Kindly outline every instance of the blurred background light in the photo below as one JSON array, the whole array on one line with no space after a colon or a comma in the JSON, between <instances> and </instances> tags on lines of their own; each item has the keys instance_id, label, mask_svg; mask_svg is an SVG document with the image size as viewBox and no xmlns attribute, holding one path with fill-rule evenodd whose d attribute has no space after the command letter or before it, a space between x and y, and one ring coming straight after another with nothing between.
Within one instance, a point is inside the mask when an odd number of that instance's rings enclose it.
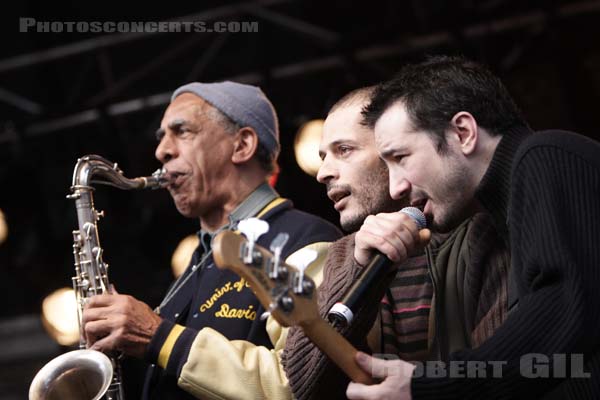
<instances>
[{"instance_id":1,"label":"blurred background light","mask_svg":"<svg viewBox=\"0 0 600 400\"><path fill-rule=\"evenodd\" d=\"M295 139L294 148L296 160L301 169L306 173L312 176L316 176L318 170L321 165L322 161L319 156L318 150L321 138L324 121L323 119L315 119L304 123L299 129Z\"/></svg>"},{"instance_id":2,"label":"blurred background light","mask_svg":"<svg viewBox=\"0 0 600 400\"><path fill-rule=\"evenodd\" d=\"M0 244L2 244L6 239L8 235L8 226L5 217L4 213L0 209Z\"/></svg>"},{"instance_id":3,"label":"blurred background light","mask_svg":"<svg viewBox=\"0 0 600 400\"><path fill-rule=\"evenodd\" d=\"M77 318L77 309L75 295L72 288L62 288L55 291L46 297L42 304L42 322L48 333L55 341L64 346L71 346L79 342L79 326Z\"/></svg>"},{"instance_id":4,"label":"blurred background light","mask_svg":"<svg viewBox=\"0 0 600 400\"><path fill-rule=\"evenodd\" d=\"M186 237L179 243L173 254L171 261L171 265L174 276L178 277L184 272L190 261L193 253L199 243L198 235L193 234Z\"/></svg>"}]
</instances>

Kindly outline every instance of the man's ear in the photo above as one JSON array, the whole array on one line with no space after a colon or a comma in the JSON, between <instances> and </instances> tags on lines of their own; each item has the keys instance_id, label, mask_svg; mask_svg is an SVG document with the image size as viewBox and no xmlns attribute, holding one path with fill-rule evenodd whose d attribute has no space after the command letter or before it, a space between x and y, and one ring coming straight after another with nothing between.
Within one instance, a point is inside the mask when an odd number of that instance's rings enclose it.
<instances>
[{"instance_id":1,"label":"man's ear","mask_svg":"<svg viewBox=\"0 0 600 400\"><path fill-rule=\"evenodd\" d=\"M451 121L451 135L454 135L454 138L457 139L461 150L464 155L470 155L475 151L479 138L479 131L477 122L471 113L461 111L454 115Z\"/></svg>"},{"instance_id":2,"label":"man's ear","mask_svg":"<svg viewBox=\"0 0 600 400\"><path fill-rule=\"evenodd\" d=\"M249 161L255 154L258 144L258 135L251 127L244 127L237 131L233 144L233 149L231 161L235 164L240 164Z\"/></svg>"}]
</instances>

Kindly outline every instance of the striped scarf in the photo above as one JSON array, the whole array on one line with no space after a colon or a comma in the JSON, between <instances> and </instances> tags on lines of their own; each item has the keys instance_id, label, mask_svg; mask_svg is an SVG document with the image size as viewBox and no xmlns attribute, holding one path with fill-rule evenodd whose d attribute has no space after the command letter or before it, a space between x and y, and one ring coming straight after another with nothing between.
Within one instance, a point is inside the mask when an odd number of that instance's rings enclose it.
<instances>
[{"instance_id":1,"label":"striped scarf","mask_svg":"<svg viewBox=\"0 0 600 400\"><path fill-rule=\"evenodd\" d=\"M431 308L433 293L433 287L428 271L426 255L411 258L402 264L386 292L381 302L381 339L383 353L394 354L405 360L422 360L428 354L428 338L429 316Z\"/></svg>"}]
</instances>

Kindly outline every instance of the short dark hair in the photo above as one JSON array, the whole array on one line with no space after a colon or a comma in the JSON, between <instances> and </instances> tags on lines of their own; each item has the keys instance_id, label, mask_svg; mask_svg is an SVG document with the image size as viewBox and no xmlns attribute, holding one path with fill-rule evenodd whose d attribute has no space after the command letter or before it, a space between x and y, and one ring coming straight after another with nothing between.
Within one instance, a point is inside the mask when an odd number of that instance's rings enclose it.
<instances>
[{"instance_id":1,"label":"short dark hair","mask_svg":"<svg viewBox=\"0 0 600 400\"><path fill-rule=\"evenodd\" d=\"M263 170L268 174L274 173L275 168L275 153L267 148L267 147L259 138L256 150L254 156ZM226 115L216 108L211 106L210 108L211 116L216 122L222 126L225 131L233 135L242 128Z\"/></svg>"},{"instance_id":2,"label":"short dark hair","mask_svg":"<svg viewBox=\"0 0 600 400\"><path fill-rule=\"evenodd\" d=\"M479 125L494 136L503 134L511 128L528 126L523 116L499 78L483 65L461 57L441 56L433 56L420 63L406 65L389 81L378 85L368 105L363 108L363 125L373 128L380 117L388 108L398 101L402 102L415 129L423 130L430 134L439 152L445 151L446 146L445 133L449 126L451 120L460 110L471 113Z\"/></svg>"},{"instance_id":3,"label":"short dark hair","mask_svg":"<svg viewBox=\"0 0 600 400\"><path fill-rule=\"evenodd\" d=\"M257 148L255 152L255 156L260 165L264 171L268 174L274 173L276 169L276 165L274 153L266 147L266 145L260 141L257 143Z\"/></svg>"},{"instance_id":4,"label":"short dark hair","mask_svg":"<svg viewBox=\"0 0 600 400\"><path fill-rule=\"evenodd\" d=\"M351 91L338 100L330 109L328 112L328 115L334 112L340 108L353 104L357 104L365 102L370 100L376 89L376 85L371 85L373 86L362 87Z\"/></svg>"}]
</instances>

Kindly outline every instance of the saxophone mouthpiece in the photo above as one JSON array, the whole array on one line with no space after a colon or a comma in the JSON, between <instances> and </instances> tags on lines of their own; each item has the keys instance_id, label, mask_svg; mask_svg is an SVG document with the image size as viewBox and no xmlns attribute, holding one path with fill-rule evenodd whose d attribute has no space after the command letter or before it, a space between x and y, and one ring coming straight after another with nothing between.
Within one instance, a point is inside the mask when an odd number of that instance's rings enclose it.
<instances>
[{"instance_id":1,"label":"saxophone mouthpiece","mask_svg":"<svg viewBox=\"0 0 600 400\"><path fill-rule=\"evenodd\" d=\"M163 167L158 169L154 172L152 174L149 178L146 183L146 187L153 189L161 189L165 188L168 183L167 172L166 168Z\"/></svg>"}]
</instances>

